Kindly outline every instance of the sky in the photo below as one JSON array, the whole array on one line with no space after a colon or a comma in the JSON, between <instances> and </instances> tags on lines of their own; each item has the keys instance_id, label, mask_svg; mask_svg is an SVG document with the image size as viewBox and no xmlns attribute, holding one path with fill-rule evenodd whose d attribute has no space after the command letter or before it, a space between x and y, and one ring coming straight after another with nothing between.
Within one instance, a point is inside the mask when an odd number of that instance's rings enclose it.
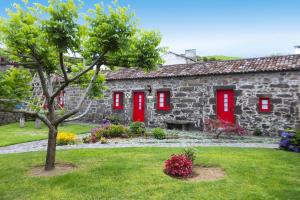
<instances>
[{"instance_id":1,"label":"sky","mask_svg":"<svg viewBox=\"0 0 300 200\"><path fill-rule=\"evenodd\" d=\"M300 0L119 0L120 4L125 6L129 5L136 15L139 20L140 27L149 30L159 30L163 37L161 45L177 53L184 53L184 49L196 49L198 55L221 55L245 57L253 57L274 55L281 54L292 54L295 52L294 45L300 45ZM81 11L84 12L88 9L93 7L95 3L102 2L106 5L110 4L112 0L84 0L85 4ZM10 7L12 3L22 1L20 0L0 0L0 16L5 16L5 8ZM48 0L30 0L33 2L46 3Z\"/></svg>"}]
</instances>

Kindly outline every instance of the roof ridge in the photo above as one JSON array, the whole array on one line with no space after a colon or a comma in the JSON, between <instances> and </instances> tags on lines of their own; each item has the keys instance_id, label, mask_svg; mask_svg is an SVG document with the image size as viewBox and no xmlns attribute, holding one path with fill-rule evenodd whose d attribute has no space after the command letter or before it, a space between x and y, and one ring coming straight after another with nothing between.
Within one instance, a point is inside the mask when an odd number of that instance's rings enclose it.
<instances>
[{"instance_id":1,"label":"roof ridge","mask_svg":"<svg viewBox=\"0 0 300 200\"><path fill-rule=\"evenodd\" d=\"M300 71L300 55L296 54L292 54L290 55L284 55L263 57L240 59L236 60L224 61L219 61L199 62L186 64L168 65L160 67L159 70L153 71L148 72L150 73L145 73L140 69L137 68L133 69L127 69L114 72L107 74L107 80L128 79L155 78L169 77L190 76L198 76L220 74L218 75L225 74L248 73L268 72L291 71Z\"/></svg>"},{"instance_id":2,"label":"roof ridge","mask_svg":"<svg viewBox=\"0 0 300 200\"><path fill-rule=\"evenodd\" d=\"M299 56L300 58L300 54L288 54L286 55L281 55L267 56L255 57L247 58L243 58L228 60L219 60L211 61L199 62L191 63L181 64L177 64L163 65L162 68L164 67L171 66L189 65L199 64L212 63L224 63L228 62L228 63L236 61L240 61L255 60L270 58L284 57Z\"/></svg>"}]
</instances>

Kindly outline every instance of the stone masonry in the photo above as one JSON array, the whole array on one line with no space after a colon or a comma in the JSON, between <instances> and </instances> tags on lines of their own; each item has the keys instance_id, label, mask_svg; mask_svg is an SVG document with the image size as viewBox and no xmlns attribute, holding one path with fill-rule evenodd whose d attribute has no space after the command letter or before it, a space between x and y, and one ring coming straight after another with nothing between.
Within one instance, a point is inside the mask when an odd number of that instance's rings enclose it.
<instances>
[{"instance_id":1,"label":"stone masonry","mask_svg":"<svg viewBox=\"0 0 300 200\"><path fill-rule=\"evenodd\" d=\"M186 120L191 122L191 128L201 130L203 129L203 117L208 116L214 118L216 117L216 90L221 89L233 89L235 98L235 107L234 111L235 121L248 130L253 130L258 127L267 134L275 134L276 130L288 126L293 127L297 121L300 122L297 102L300 98L300 71L287 71L285 72L267 72L240 74L232 74L201 76L175 77L164 77L123 80L107 80L106 83L109 89L104 93L104 98L100 100L94 100L89 113L80 120L85 121L98 123L105 117L109 115L116 115L120 117L124 123L128 123L132 121L132 112L133 108L132 95L132 91L144 91L146 95L145 116L145 124L150 127L166 127L166 120ZM169 90L171 107L170 111L157 111L156 106L156 90ZM74 87L66 90L66 107L70 109L75 106L81 94L81 89ZM115 110L112 108L113 98L113 92L118 91L124 92L124 110ZM259 97L269 97L271 100L271 112L267 113L260 113L258 107ZM91 100L87 100L86 104Z\"/></svg>"}]
</instances>

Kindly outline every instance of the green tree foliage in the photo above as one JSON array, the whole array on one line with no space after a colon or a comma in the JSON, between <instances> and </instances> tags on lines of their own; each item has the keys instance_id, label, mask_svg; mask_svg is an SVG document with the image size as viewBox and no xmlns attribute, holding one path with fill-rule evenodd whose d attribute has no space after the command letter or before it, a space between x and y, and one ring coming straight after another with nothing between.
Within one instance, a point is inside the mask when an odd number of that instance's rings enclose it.
<instances>
[{"instance_id":1,"label":"green tree foliage","mask_svg":"<svg viewBox=\"0 0 300 200\"><path fill-rule=\"evenodd\" d=\"M6 106L13 107L18 104L22 103L24 99L26 99L30 98L32 94L30 90L32 88L31 87L28 83L31 81L32 77L29 71L25 69L22 69L12 68L6 71L0 71L0 99L3 99L2 103Z\"/></svg>"},{"instance_id":2,"label":"green tree foliage","mask_svg":"<svg viewBox=\"0 0 300 200\"><path fill-rule=\"evenodd\" d=\"M214 56L197 56L197 61L201 62L214 61L221 61L234 60L241 59L241 57L226 56L222 55L216 55Z\"/></svg>"},{"instance_id":3,"label":"green tree foliage","mask_svg":"<svg viewBox=\"0 0 300 200\"><path fill-rule=\"evenodd\" d=\"M162 37L157 31L146 31L138 28L134 14L126 7L120 7L116 2L107 8L98 4L86 14L83 19L78 12L81 6L80 2L75 2L71 0L48 0L48 6L23 0L23 5L14 4L12 8L7 10L8 18L0 18L0 41L4 48L0 53L6 55L8 59L19 67L2 73L0 98L13 99L17 102L30 101L28 105L33 105L38 99L30 97L29 93L32 89L30 82L31 74L37 74L48 109L46 113L34 105L30 112L21 109L17 110L13 109L12 112L25 113L41 119L49 127L49 138L46 162L46 169L54 169L55 145L58 125L65 120L79 112L86 98L98 98L102 96L102 92L105 88L105 76L101 73L100 66L105 65L109 67L135 67L150 71L163 62L159 54L164 50L158 47ZM60 92L73 84L80 85L83 90L82 96L78 104L73 110L66 112L55 112L55 99ZM69 53L79 55L83 58L70 59ZM51 81L56 77L61 81ZM5 102L0 100L0 105Z\"/></svg>"}]
</instances>

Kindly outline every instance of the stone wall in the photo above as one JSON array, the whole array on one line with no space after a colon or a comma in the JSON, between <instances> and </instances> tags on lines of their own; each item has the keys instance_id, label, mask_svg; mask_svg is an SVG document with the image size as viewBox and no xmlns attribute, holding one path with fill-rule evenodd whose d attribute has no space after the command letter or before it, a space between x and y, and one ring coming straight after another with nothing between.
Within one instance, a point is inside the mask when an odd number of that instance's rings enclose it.
<instances>
[{"instance_id":1,"label":"stone wall","mask_svg":"<svg viewBox=\"0 0 300 200\"><path fill-rule=\"evenodd\" d=\"M145 121L146 125L152 127L158 126L165 127L165 120L187 120L192 122L192 128L199 129L203 129L203 117L207 116L216 117L216 90L221 89L234 89L235 99L235 120L242 126L250 130L254 130L257 127L269 133L275 133L277 129L287 126L294 126L295 122L300 120L298 116L299 111L297 106L297 102L300 97L300 72L274 72L270 73L260 73L212 76L184 77L180 77L151 79L107 81L108 88L102 100L94 101L88 114L81 120L92 122L100 122L103 117L113 114L119 116L126 124L132 120L132 91L146 91ZM171 96L171 111L156 111L156 90L170 90ZM66 105L69 109L75 106L79 99L82 91L78 88L74 87L66 91ZM120 110L116 111L112 109L112 93L115 91L122 91L126 94L124 100L124 110ZM271 113L260 113L258 109L258 100L260 96L265 97L270 97L271 101ZM152 92L148 91L150 86Z\"/></svg>"},{"instance_id":2,"label":"stone wall","mask_svg":"<svg viewBox=\"0 0 300 200\"><path fill-rule=\"evenodd\" d=\"M0 112L0 125L6 124L14 122L18 122L19 121L20 115L12 113L4 112Z\"/></svg>"}]
</instances>

